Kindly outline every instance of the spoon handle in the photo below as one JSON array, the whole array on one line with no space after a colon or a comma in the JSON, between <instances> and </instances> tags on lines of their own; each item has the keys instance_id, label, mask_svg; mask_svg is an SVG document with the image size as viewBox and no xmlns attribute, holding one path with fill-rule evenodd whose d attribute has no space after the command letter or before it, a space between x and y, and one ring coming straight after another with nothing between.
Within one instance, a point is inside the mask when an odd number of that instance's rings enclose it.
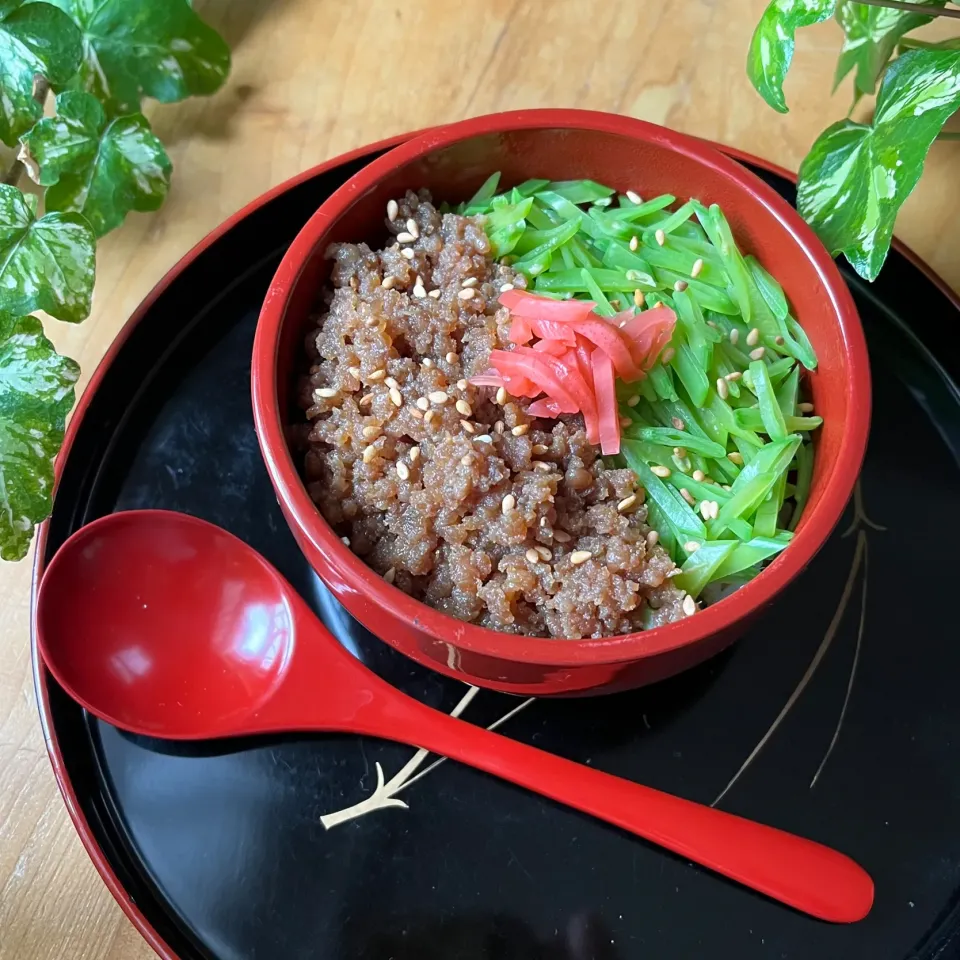
<instances>
[{"instance_id":1,"label":"spoon handle","mask_svg":"<svg viewBox=\"0 0 960 960\"><path fill-rule=\"evenodd\" d=\"M849 857L814 841L616 777L485 730L432 709L393 690L394 696L378 697L362 724L368 734L416 745L491 774L626 830L770 897L824 920L843 923L861 920L872 907L874 887L870 876Z\"/></svg>"}]
</instances>

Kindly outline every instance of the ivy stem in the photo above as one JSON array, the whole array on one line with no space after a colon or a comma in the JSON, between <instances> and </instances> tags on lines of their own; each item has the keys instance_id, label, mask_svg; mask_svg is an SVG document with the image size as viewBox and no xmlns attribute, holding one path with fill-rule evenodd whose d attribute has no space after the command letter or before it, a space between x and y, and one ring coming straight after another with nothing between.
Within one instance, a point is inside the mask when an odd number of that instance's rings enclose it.
<instances>
[{"instance_id":1,"label":"ivy stem","mask_svg":"<svg viewBox=\"0 0 960 960\"><path fill-rule=\"evenodd\" d=\"M938 140L943 140L956 141L960 140L960 131L949 131L945 132L941 132L937 137Z\"/></svg>"},{"instance_id":2,"label":"ivy stem","mask_svg":"<svg viewBox=\"0 0 960 960\"><path fill-rule=\"evenodd\" d=\"M902 0L856 0L863 5L885 7L932 17L944 17L960 19L960 10L932 7L927 5L909 2Z\"/></svg>"},{"instance_id":3,"label":"ivy stem","mask_svg":"<svg viewBox=\"0 0 960 960\"><path fill-rule=\"evenodd\" d=\"M50 88L47 80L39 74L34 77L33 95L34 99L42 106L44 105ZM16 159L4 176L2 182L6 185L16 186L19 181L24 169L24 165L21 160Z\"/></svg>"}]
</instances>

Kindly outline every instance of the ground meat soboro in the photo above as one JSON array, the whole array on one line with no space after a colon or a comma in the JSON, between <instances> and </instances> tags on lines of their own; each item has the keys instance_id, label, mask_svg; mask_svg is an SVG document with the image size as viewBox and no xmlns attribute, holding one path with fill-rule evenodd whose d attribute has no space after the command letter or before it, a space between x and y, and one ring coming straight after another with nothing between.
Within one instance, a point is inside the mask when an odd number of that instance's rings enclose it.
<instances>
[{"instance_id":1,"label":"ground meat soboro","mask_svg":"<svg viewBox=\"0 0 960 960\"><path fill-rule=\"evenodd\" d=\"M325 518L360 557L399 589L456 618L500 631L560 638L596 638L630 632L682 618L683 594L669 578L676 568L647 526L643 494L630 470L606 469L576 416L553 422L527 416L528 402L470 384L467 379L488 369L491 348L508 349L509 314L496 301L503 284L524 285L523 277L491 259L482 219L439 213L423 192L399 200L396 217L386 222L395 242L377 253L364 245L336 244L327 253L334 260L331 287L306 343L312 364L298 394L310 427L301 434L308 491Z\"/></svg>"}]
</instances>

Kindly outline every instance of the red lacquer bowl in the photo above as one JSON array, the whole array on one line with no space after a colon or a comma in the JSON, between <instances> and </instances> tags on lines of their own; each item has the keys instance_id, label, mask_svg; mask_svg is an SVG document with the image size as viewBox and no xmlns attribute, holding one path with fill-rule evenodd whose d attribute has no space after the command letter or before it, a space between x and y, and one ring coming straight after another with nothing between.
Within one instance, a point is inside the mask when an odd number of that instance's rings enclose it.
<instances>
[{"instance_id":1,"label":"red lacquer bowl","mask_svg":"<svg viewBox=\"0 0 960 960\"><path fill-rule=\"evenodd\" d=\"M865 451L870 417L870 377L864 335L849 292L828 253L794 210L756 176L703 142L642 121L609 114L569 110L535 110L480 117L423 133L369 164L332 195L309 220L286 253L265 298L254 345L252 372L253 409L261 450L285 516L309 562L347 610L377 636L420 663L468 683L520 694L546 695L612 691L650 683L687 668L718 652L742 631L748 618L766 606L809 563L838 521L852 493ZM385 582L346 547L309 499L287 445L284 424L300 416L293 403L295 381L304 364L303 345L309 314L330 272L322 253L332 241L367 242L375 249L383 245L385 202L411 188L428 187L436 199L455 202L470 196L491 172L501 170L503 186L539 176L558 180L587 177L646 197L666 192L721 205L742 248L753 254L780 280L817 352L820 369L808 379L817 411L822 417L810 500L793 542L763 573L729 597L686 620L649 631L600 640L567 641L513 636L466 624L429 608Z\"/></svg>"}]
</instances>

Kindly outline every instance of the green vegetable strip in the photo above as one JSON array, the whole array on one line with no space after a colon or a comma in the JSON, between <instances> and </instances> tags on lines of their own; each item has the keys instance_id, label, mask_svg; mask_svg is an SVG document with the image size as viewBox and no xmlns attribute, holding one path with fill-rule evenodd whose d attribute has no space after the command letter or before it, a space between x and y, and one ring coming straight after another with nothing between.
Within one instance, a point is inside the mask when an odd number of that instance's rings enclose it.
<instances>
[{"instance_id":1,"label":"green vegetable strip","mask_svg":"<svg viewBox=\"0 0 960 960\"><path fill-rule=\"evenodd\" d=\"M769 538L755 537L746 542L738 544L734 550L714 571L713 577L716 581L727 579L742 571L754 566L783 550L788 542Z\"/></svg>"},{"instance_id":2,"label":"green vegetable strip","mask_svg":"<svg viewBox=\"0 0 960 960\"><path fill-rule=\"evenodd\" d=\"M579 267L570 271L558 271L539 278L537 282L537 289L565 293L587 293L590 289L584 279L583 270L588 270L593 283L602 290L609 293L624 292L632 293L638 286L636 281L628 279L624 272L595 267Z\"/></svg>"},{"instance_id":3,"label":"green vegetable strip","mask_svg":"<svg viewBox=\"0 0 960 960\"><path fill-rule=\"evenodd\" d=\"M809 444L803 444L796 450L796 459L797 469L795 503L788 527L790 531L795 530L804 510L809 494L813 470L813 453Z\"/></svg>"},{"instance_id":4,"label":"green vegetable strip","mask_svg":"<svg viewBox=\"0 0 960 960\"><path fill-rule=\"evenodd\" d=\"M780 385L796 366L796 360L792 357L783 357L767 365L767 372L771 382L776 388Z\"/></svg>"},{"instance_id":5,"label":"green vegetable strip","mask_svg":"<svg viewBox=\"0 0 960 960\"><path fill-rule=\"evenodd\" d=\"M753 535L771 537L776 533L780 511L783 503L783 497L786 484L786 472L783 472L778 478L769 497L763 501L757 511L753 527Z\"/></svg>"},{"instance_id":6,"label":"green vegetable strip","mask_svg":"<svg viewBox=\"0 0 960 960\"><path fill-rule=\"evenodd\" d=\"M702 309L709 309L724 315L733 315L737 313L737 307L725 291L717 287L690 278L689 274L685 274L671 269L659 268L654 265L653 273L658 282L673 289L678 281L685 283L699 303Z\"/></svg>"},{"instance_id":7,"label":"green vegetable strip","mask_svg":"<svg viewBox=\"0 0 960 960\"><path fill-rule=\"evenodd\" d=\"M605 215L610 223L618 220L628 222L636 221L654 214L675 202L675 196L664 194L638 205L634 205L628 199L625 205L610 211Z\"/></svg>"},{"instance_id":8,"label":"green vegetable strip","mask_svg":"<svg viewBox=\"0 0 960 960\"><path fill-rule=\"evenodd\" d=\"M721 486L696 480L692 477L678 472L674 472L665 480L668 484L678 490L686 489L698 502L702 500L715 500L720 504L731 498L732 492L724 490Z\"/></svg>"},{"instance_id":9,"label":"green vegetable strip","mask_svg":"<svg viewBox=\"0 0 960 960\"><path fill-rule=\"evenodd\" d=\"M602 266L626 271L634 271L645 278L642 282L638 282L637 286L645 286L652 289L657 285L652 275L650 265L644 258L633 252L624 244L617 242L610 242L603 256Z\"/></svg>"},{"instance_id":10,"label":"green vegetable strip","mask_svg":"<svg viewBox=\"0 0 960 960\"><path fill-rule=\"evenodd\" d=\"M546 255L550 254L571 239L577 233L577 225L571 222L557 227L550 231L544 231L549 235L537 246L528 252L514 264L515 269L523 271L526 264L540 262Z\"/></svg>"},{"instance_id":11,"label":"green vegetable strip","mask_svg":"<svg viewBox=\"0 0 960 960\"><path fill-rule=\"evenodd\" d=\"M706 528L700 519L682 498L678 499L664 483L661 479L654 475L631 441L624 441L620 447L628 464L637 476L642 486L646 489L648 499L652 501L685 539L705 540L706 536Z\"/></svg>"},{"instance_id":12,"label":"green vegetable strip","mask_svg":"<svg viewBox=\"0 0 960 960\"><path fill-rule=\"evenodd\" d=\"M668 401L676 401L678 398L674 385L672 375L672 370L669 366L665 367L659 363L649 372L649 381L653 387L658 397Z\"/></svg>"},{"instance_id":13,"label":"green vegetable strip","mask_svg":"<svg viewBox=\"0 0 960 960\"><path fill-rule=\"evenodd\" d=\"M611 305L589 270L584 267L581 271L581 275L589 296L597 305L594 311L601 316L614 316L617 312Z\"/></svg>"},{"instance_id":14,"label":"green vegetable strip","mask_svg":"<svg viewBox=\"0 0 960 960\"><path fill-rule=\"evenodd\" d=\"M718 518L709 522L708 532L711 539L716 539L727 529L733 520L748 517L754 512L772 488L777 479L777 474L770 472L764 472L753 476L736 490L729 500L721 505Z\"/></svg>"},{"instance_id":15,"label":"green vegetable strip","mask_svg":"<svg viewBox=\"0 0 960 960\"><path fill-rule=\"evenodd\" d=\"M670 234L691 217L694 210L694 206L692 201L688 201L680 207L668 217L657 224L657 229L662 231L666 234Z\"/></svg>"},{"instance_id":16,"label":"green vegetable strip","mask_svg":"<svg viewBox=\"0 0 960 960\"><path fill-rule=\"evenodd\" d=\"M686 390L691 400L695 406L701 406L706 399L710 385L705 371L686 342L679 325L675 330L671 344L676 352L670 363Z\"/></svg>"},{"instance_id":17,"label":"green vegetable strip","mask_svg":"<svg viewBox=\"0 0 960 960\"><path fill-rule=\"evenodd\" d=\"M663 514L652 500L648 499L647 504L647 515L649 524L658 531L662 547L674 561L681 559L681 549L679 541L678 532L668 518Z\"/></svg>"},{"instance_id":18,"label":"green vegetable strip","mask_svg":"<svg viewBox=\"0 0 960 960\"><path fill-rule=\"evenodd\" d=\"M525 220L533 206L533 198L526 198L515 204L507 204L492 210L486 217L485 227L488 231L518 224L525 227Z\"/></svg>"},{"instance_id":19,"label":"green vegetable strip","mask_svg":"<svg viewBox=\"0 0 960 960\"><path fill-rule=\"evenodd\" d=\"M735 245L729 227L718 206L714 204L708 209L697 202L694 207L696 215L708 237L721 255L737 299L744 324L749 327L752 319L747 270Z\"/></svg>"},{"instance_id":20,"label":"green vegetable strip","mask_svg":"<svg viewBox=\"0 0 960 960\"><path fill-rule=\"evenodd\" d=\"M760 264L752 255L748 255L744 258L752 277L758 288L761 295L776 319L780 321L785 320L789 310L783 290L779 283Z\"/></svg>"},{"instance_id":21,"label":"green vegetable strip","mask_svg":"<svg viewBox=\"0 0 960 960\"><path fill-rule=\"evenodd\" d=\"M688 557L681 567L682 573L674 578L675 585L697 598L704 588L715 576L718 568L731 557L739 544L735 539L703 543L698 550Z\"/></svg>"},{"instance_id":22,"label":"green vegetable strip","mask_svg":"<svg viewBox=\"0 0 960 960\"><path fill-rule=\"evenodd\" d=\"M794 365L790 373L776 390L776 398L782 417L795 416L799 385L799 367Z\"/></svg>"},{"instance_id":23,"label":"green vegetable strip","mask_svg":"<svg viewBox=\"0 0 960 960\"><path fill-rule=\"evenodd\" d=\"M745 465L733 485L733 491L734 495L760 473L771 473L776 476L787 470L795 455L802 441L801 437L794 435L782 441L771 442L763 446L755 455L749 463Z\"/></svg>"},{"instance_id":24,"label":"green vegetable strip","mask_svg":"<svg viewBox=\"0 0 960 960\"><path fill-rule=\"evenodd\" d=\"M490 199L495 195L500 178L499 170L487 178L478 190L465 206L464 213L468 215L481 212L488 207Z\"/></svg>"},{"instance_id":25,"label":"green vegetable strip","mask_svg":"<svg viewBox=\"0 0 960 960\"><path fill-rule=\"evenodd\" d=\"M530 197L549 185L549 181L540 179L530 179L522 183L514 189L523 197Z\"/></svg>"},{"instance_id":26,"label":"green vegetable strip","mask_svg":"<svg viewBox=\"0 0 960 960\"><path fill-rule=\"evenodd\" d=\"M809 370L816 370L817 362L816 355L804 330L792 316L788 316L785 321L788 331L798 352L797 359Z\"/></svg>"},{"instance_id":27,"label":"green vegetable strip","mask_svg":"<svg viewBox=\"0 0 960 960\"><path fill-rule=\"evenodd\" d=\"M683 447L692 452L702 454L708 457L725 457L725 450L723 446L708 439L671 428L634 426L627 429L632 438L655 443L670 447Z\"/></svg>"},{"instance_id":28,"label":"green vegetable strip","mask_svg":"<svg viewBox=\"0 0 960 960\"><path fill-rule=\"evenodd\" d=\"M735 419L740 426L749 430L760 431L766 431L767 427L760 410L756 407L740 408L735 411ZM786 431L790 433L797 433L808 432L817 428L822 425L822 418L817 416L805 417L796 416L784 418Z\"/></svg>"},{"instance_id":29,"label":"green vegetable strip","mask_svg":"<svg viewBox=\"0 0 960 960\"><path fill-rule=\"evenodd\" d=\"M576 180L552 182L536 192L551 192L574 204L580 204L591 203L611 196L616 191L590 180Z\"/></svg>"},{"instance_id":30,"label":"green vegetable strip","mask_svg":"<svg viewBox=\"0 0 960 960\"><path fill-rule=\"evenodd\" d=\"M769 378L766 365L763 360L751 362L750 367L751 378L758 402L758 407L764 430L771 439L775 441L785 439L788 433L785 421L780 409L774 390Z\"/></svg>"},{"instance_id":31,"label":"green vegetable strip","mask_svg":"<svg viewBox=\"0 0 960 960\"><path fill-rule=\"evenodd\" d=\"M678 317L683 326L687 342L698 364L702 369L705 379L712 362L713 347L707 333L712 329L707 327L696 301L691 296L688 290L677 291L674 297Z\"/></svg>"}]
</instances>

